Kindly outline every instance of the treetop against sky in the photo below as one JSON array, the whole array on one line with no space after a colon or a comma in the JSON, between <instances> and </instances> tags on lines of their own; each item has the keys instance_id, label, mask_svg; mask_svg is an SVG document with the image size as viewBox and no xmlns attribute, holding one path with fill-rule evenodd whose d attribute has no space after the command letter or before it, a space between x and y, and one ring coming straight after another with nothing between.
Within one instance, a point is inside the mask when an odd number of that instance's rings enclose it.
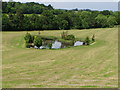
<instances>
[{"instance_id":1,"label":"treetop against sky","mask_svg":"<svg viewBox=\"0 0 120 90\"><path fill-rule=\"evenodd\" d=\"M24 0L2 0L5 1L9 1L24 2L22 3L29 2L35 2L47 5L51 4L53 7L53 8L58 9L68 9L68 10L77 8L80 9L86 9L97 10L102 11L103 10L107 10L118 11L118 4L117 0L107 0L109 1L105 0L104 1L102 0L98 2L97 1L99 0L93 1L95 0L89 0L87 3L87 0L86 0L83 2L82 3L83 0L79 0L79 3L78 0L74 0L74 3L73 1L72 3L73 0L64 0L64 3L63 0L60 1L60 0L55 1L57 0L43 0L45 1L41 0L33 0L35 1L31 0L26 0L28 1Z\"/></svg>"},{"instance_id":2,"label":"treetop against sky","mask_svg":"<svg viewBox=\"0 0 120 90\"><path fill-rule=\"evenodd\" d=\"M120 0L27 0L27 2L118 2ZM15 0L13 1L26 2L26 0L25 0ZM10 1L8 0L2 0L5 1Z\"/></svg>"}]
</instances>

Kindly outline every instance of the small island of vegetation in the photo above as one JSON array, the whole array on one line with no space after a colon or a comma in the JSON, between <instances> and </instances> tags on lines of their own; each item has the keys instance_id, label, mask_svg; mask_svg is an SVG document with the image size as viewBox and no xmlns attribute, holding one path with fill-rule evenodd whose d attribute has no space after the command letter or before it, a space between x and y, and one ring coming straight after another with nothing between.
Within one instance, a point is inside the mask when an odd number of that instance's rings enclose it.
<instances>
[{"instance_id":1,"label":"small island of vegetation","mask_svg":"<svg viewBox=\"0 0 120 90\"><path fill-rule=\"evenodd\" d=\"M38 32L38 35L31 35L31 34L27 32L24 38L25 40L25 42L26 48L30 48L43 49L54 49L63 48L75 46L85 45L89 45L93 43L94 41L95 43L95 35L93 35L91 39L87 36L85 39L83 39L75 38L75 36L71 34L69 36L68 31L64 32L64 30L61 34L61 38L60 38L53 36L46 36L48 37L40 35L40 32Z\"/></svg>"}]
</instances>

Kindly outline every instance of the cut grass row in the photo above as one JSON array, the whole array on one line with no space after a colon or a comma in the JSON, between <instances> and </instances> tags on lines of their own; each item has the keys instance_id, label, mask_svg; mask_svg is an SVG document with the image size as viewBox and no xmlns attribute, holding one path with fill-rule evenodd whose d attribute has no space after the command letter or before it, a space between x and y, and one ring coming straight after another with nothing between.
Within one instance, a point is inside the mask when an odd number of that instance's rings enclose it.
<instances>
[{"instance_id":1,"label":"cut grass row","mask_svg":"<svg viewBox=\"0 0 120 90\"><path fill-rule=\"evenodd\" d=\"M87 36L91 36L95 34L97 40L95 44L88 46L81 46L69 48L54 50L45 50L29 49L25 48L24 43L24 38L23 38L26 32L3 32L3 44L2 42L3 50L3 87L5 88L20 87L24 88L33 87L74 87L72 88L81 87L112 87L117 87L118 83L118 73L117 48L118 50L117 43L118 40L117 35L118 31L117 28L107 28L105 29L100 29L78 30L70 30L69 33L74 35L79 38L84 38ZM62 31L41 31L41 35L48 36L53 36L60 37ZM33 31L29 32L32 34L36 34L39 32Z\"/></svg>"}]
</instances>

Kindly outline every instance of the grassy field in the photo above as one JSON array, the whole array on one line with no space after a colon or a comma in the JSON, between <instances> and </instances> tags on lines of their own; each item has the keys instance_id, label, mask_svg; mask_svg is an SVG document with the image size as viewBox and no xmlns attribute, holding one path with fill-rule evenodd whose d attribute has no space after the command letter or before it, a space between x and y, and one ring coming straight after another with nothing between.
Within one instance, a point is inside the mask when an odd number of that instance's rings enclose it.
<instances>
[{"instance_id":1,"label":"grassy field","mask_svg":"<svg viewBox=\"0 0 120 90\"><path fill-rule=\"evenodd\" d=\"M3 36L2 40L3 40L2 46L3 50L3 88L20 88L49 87L56 87L61 88L65 87L74 88L84 88L82 87L88 88L86 87L94 88L98 87L101 88L118 87L118 37L118 32L117 28L107 28L105 29L101 29L79 30L71 30L70 29L69 34L73 34L78 38L84 38L89 35L91 38L94 33L95 35L97 40L95 44L88 46L81 46L69 48L54 50L46 50L28 49L24 47L24 41L23 36L24 36L26 32L2 32ZM51 36L55 36L60 37L60 35L62 31L43 31L42 30L41 35ZM36 34L39 32L33 31L29 32L32 34Z\"/></svg>"}]
</instances>

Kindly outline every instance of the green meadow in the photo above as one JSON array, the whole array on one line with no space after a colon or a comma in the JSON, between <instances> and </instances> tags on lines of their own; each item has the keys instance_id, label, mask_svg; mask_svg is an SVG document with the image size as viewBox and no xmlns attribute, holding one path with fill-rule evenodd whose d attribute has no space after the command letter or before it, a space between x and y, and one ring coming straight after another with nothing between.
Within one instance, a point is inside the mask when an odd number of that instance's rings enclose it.
<instances>
[{"instance_id":1,"label":"green meadow","mask_svg":"<svg viewBox=\"0 0 120 90\"><path fill-rule=\"evenodd\" d=\"M118 28L97 28L99 29L73 30L69 30L68 33L74 35L78 38L85 38L88 36L91 38L94 33L95 35L96 41L94 44L87 46L80 46L61 49L54 50L44 49L44 50L29 48L25 48L24 40L24 36L26 33L26 31L12 32L2 32L2 71L2 78L2 82L3 88L39 88L46 87L53 88L51 87L58 88L66 88L64 87L73 88L107 88L118 87ZM51 31L41 31L41 35L48 36L53 36L60 37L62 30L53 30L55 31L49 30ZM38 33L38 31L29 31L29 33L33 34L33 35Z\"/></svg>"}]
</instances>

